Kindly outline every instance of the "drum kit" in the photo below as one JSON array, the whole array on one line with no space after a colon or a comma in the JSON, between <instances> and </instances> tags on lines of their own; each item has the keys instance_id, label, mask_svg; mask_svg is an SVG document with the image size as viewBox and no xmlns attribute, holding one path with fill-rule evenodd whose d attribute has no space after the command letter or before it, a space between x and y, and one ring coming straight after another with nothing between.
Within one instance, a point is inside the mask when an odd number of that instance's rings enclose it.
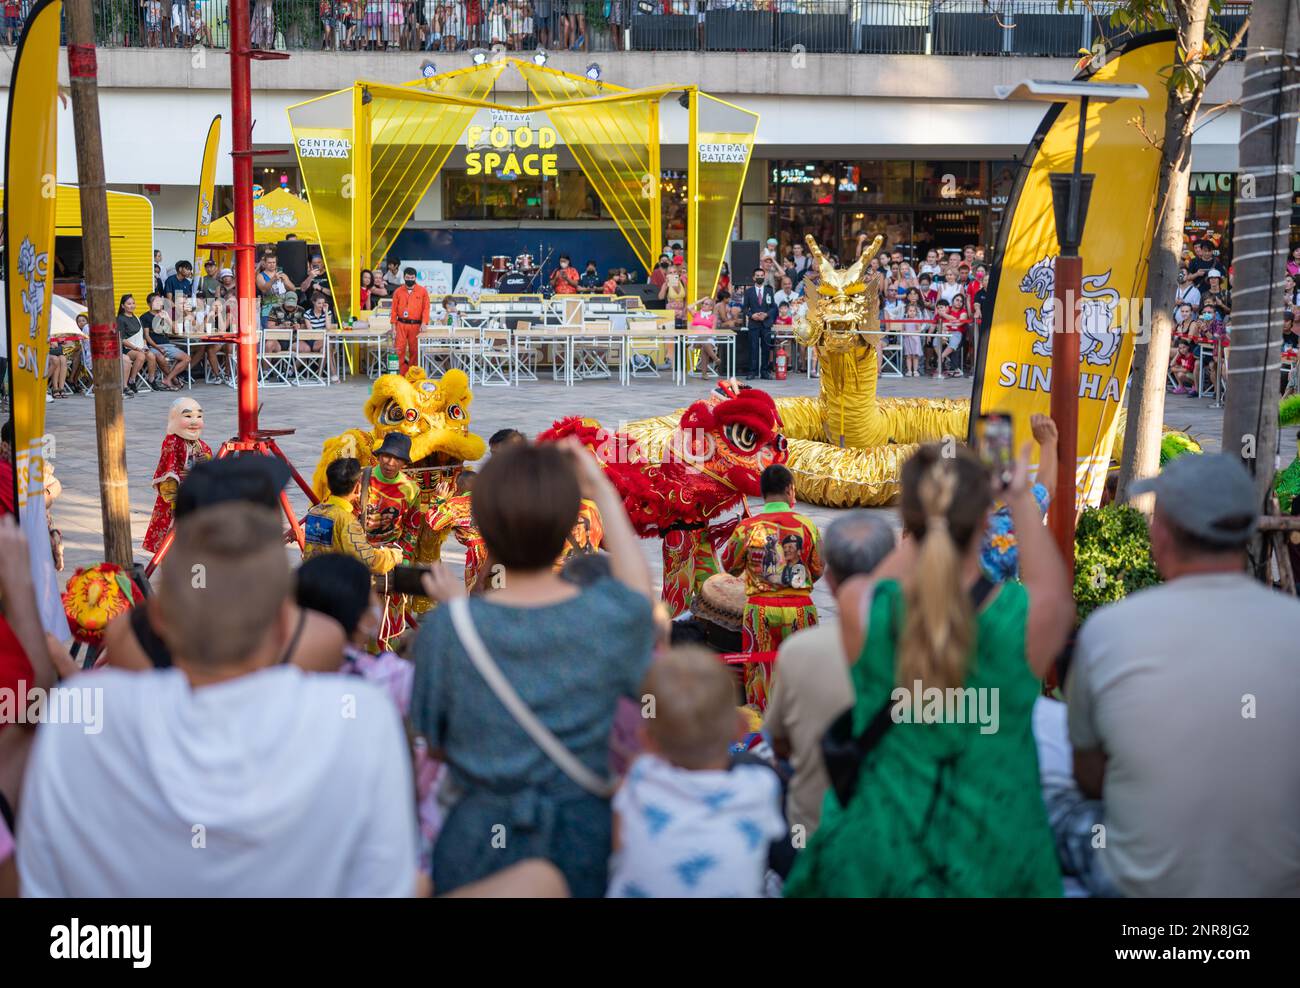
<instances>
[{"instance_id":1,"label":"drum kit","mask_svg":"<svg viewBox=\"0 0 1300 988\"><path fill-rule=\"evenodd\" d=\"M493 255L485 260L483 267L483 288L495 289L512 270L524 275L529 281L529 291L540 291L544 294L549 294L548 287L541 277L543 268L548 264L555 250L548 250L540 263L535 258L543 251L543 244L538 244L538 255L531 253L520 253L512 258L508 255Z\"/></svg>"},{"instance_id":2,"label":"drum kit","mask_svg":"<svg viewBox=\"0 0 1300 988\"><path fill-rule=\"evenodd\" d=\"M515 270L525 275L531 280L535 279L539 272L539 268L534 261L534 256L530 253L522 253L512 258L508 255L492 255L488 264L484 264L484 273L483 284L485 288L495 288L508 272Z\"/></svg>"}]
</instances>

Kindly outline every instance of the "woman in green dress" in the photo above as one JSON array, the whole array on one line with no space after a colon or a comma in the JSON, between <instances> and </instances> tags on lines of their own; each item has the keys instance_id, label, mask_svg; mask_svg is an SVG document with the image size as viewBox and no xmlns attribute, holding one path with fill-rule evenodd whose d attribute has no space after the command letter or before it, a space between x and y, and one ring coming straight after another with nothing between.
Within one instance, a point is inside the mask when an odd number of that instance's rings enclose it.
<instances>
[{"instance_id":1,"label":"woman in green dress","mask_svg":"<svg viewBox=\"0 0 1300 988\"><path fill-rule=\"evenodd\" d=\"M946 457L939 445L922 447L903 469L901 510L907 539L872 575L847 581L838 594L846 654L853 657L855 737L889 704L890 726L862 762L856 788L846 807L829 791L820 828L798 859L786 886L787 896L924 897L953 896L1060 896L1060 874L1041 796L1031 714L1041 679L1066 641L1075 614L1066 569L1044 526L1028 485L1028 445L1000 496L1010 508L1018 537L1022 582L981 583L979 553L993 493L988 472L969 451Z\"/></svg>"}]
</instances>

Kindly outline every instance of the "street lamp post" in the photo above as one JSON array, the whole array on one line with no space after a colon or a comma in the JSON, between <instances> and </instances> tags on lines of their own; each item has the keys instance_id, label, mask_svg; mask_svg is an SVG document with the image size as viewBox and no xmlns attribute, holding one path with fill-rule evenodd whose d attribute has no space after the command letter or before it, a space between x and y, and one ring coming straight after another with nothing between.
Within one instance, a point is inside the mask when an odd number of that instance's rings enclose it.
<instances>
[{"instance_id":1,"label":"street lamp post","mask_svg":"<svg viewBox=\"0 0 1300 988\"><path fill-rule=\"evenodd\" d=\"M1053 331L1067 338L1052 344L1050 414L1058 429L1059 445L1055 497L1049 509L1048 523L1063 558L1072 573L1077 504L1079 373L1080 350L1076 335L1082 284L1082 261L1079 252L1095 175L1082 171L1089 102L1110 102L1129 98L1146 99L1147 91L1141 85L1061 81L1025 80L1015 85L994 87L999 99L1058 103L1077 101L1079 105L1073 171L1049 174L1059 252L1054 264L1054 302Z\"/></svg>"}]
</instances>

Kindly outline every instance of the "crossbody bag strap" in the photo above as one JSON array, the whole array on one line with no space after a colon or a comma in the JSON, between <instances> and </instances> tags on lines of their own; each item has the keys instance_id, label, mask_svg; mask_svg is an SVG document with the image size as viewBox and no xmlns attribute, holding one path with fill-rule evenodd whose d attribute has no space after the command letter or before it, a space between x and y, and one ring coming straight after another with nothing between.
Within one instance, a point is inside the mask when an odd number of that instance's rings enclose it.
<instances>
[{"instance_id":1,"label":"crossbody bag strap","mask_svg":"<svg viewBox=\"0 0 1300 988\"><path fill-rule=\"evenodd\" d=\"M518 724L558 768L575 783L592 795L604 799L610 798L615 788L614 781L597 775L588 768L541 722L513 688L487 650L473 622L467 597L456 597L447 604L454 629L473 665L492 691Z\"/></svg>"}]
</instances>

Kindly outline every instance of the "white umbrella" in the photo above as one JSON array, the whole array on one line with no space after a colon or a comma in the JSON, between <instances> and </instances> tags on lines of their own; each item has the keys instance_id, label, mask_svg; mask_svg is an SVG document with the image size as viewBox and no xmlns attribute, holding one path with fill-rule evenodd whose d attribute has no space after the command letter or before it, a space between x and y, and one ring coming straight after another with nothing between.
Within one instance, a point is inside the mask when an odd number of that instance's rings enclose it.
<instances>
[{"instance_id":1,"label":"white umbrella","mask_svg":"<svg viewBox=\"0 0 1300 988\"><path fill-rule=\"evenodd\" d=\"M52 301L49 333L51 337L62 336L87 336L76 324L76 316L87 312L86 306L74 301L58 295L52 295Z\"/></svg>"}]
</instances>

